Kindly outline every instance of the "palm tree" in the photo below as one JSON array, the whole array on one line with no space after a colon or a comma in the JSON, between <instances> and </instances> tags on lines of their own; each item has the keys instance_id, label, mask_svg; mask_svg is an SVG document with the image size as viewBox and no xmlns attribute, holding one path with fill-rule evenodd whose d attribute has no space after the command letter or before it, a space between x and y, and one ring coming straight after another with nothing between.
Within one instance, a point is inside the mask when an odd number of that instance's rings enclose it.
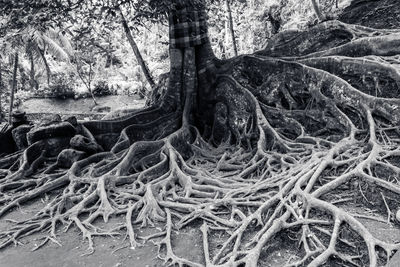
<instances>
[{"instance_id":1,"label":"palm tree","mask_svg":"<svg viewBox=\"0 0 400 267\"><path fill-rule=\"evenodd\" d=\"M29 35L26 44L26 55L28 55L31 67L30 71L31 83L35 84L34 83L35 69L34 71L35 62L41 63L45 68L46 73L47 77L47 84L50 84L51 75L51 71L49 63L45 55L47 53L58 60L70 62L74 54L74 52L69 40L62 34L58 31L54 30L47 30L46 32L42 32L34 30L30 32L28 28Z\"/></svg>"},{"instance_id":2,"label":"palm tree","mask_svg":"<svg viewBox=\"0 0 400 267\"><path fill-rule=\"evenodd\" d=\"M12 85L11 88L9 114L9 123L11 123L11 117L14 101L14 95L18 86L18 69L26 70L30 78L30 86L33 89L38 87L38 83L35 79L36 73L36 67L40 68L44 68L47 76L47 84L50 85L51 73L50 65L45 53L51 54L55 59L69 62L73 54L73 50L68 40L55 30L48 30L45 32L38 31L32 27L27 27L23 30L18 32L11 32L0 41L0 58L13 57ZM4 87L2 82L1 69L0 70L0 93ZM1 112L1 102L0 104L0 114Z\"/></svg>"}]
</instances>

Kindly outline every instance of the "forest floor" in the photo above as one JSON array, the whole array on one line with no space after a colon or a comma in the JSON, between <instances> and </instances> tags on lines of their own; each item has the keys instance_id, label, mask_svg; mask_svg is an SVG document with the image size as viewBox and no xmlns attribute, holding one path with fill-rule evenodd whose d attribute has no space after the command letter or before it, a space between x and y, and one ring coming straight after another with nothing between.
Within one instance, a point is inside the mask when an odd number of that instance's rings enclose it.
<instances>
[{"instance_id":1,"label":"forest floor","mask_svg":"<svg viewBox=\"0 0 400 267\"><path fill-rule=\"evenodd\" d=\"M143 267L150 267L163 266L163 262L157 258L157 246L149 242L145 242L142 246L131 249L128 242L125 238L125 233L121 232L119 236L107 237L98 237L94 240L96 247L94 254L86 255L87 243L83 242L78 230L74 226L66 233L63 228L57 230L59 244L51 242L37 250L33 251L42 241L43 235L37 234L23 239L19 245L10 247L0 253L0 267L53 267L56 262L58 267L76 267L80 266L95 267L122 267L126 266ZM201 245L202 241L200 226L194 224L177 231L173 231L174 252L179 256L183 256L195 262L202 262L204 257ZM259 262L259 266L268 267L283 266L287 261L296 257L296 241L287 240L278 250L274 245L274 251L265 251ZM53 198L47 195L41 199L37 199L15 209L0 222L0 231L6 230L13 220L19 221L27 219L32 216ZM379 237L382 241L393 242L400 241L400 229L386 223L384 217L376 217L377 220L358 218L375 237ZM116 228L123 219L114 217L106 224L100 220L95 223L108 229ZM157 232L157 225L153 228L137 229L139 236L147 236ZM367 215L367 211L361 208L352 205L347 208L354 214ZM388 267L400 266L400 255L395 255L390 262ZM277 243L279 238L288 238L282 235L277 237Z\"/></svg>"}]
</instances>

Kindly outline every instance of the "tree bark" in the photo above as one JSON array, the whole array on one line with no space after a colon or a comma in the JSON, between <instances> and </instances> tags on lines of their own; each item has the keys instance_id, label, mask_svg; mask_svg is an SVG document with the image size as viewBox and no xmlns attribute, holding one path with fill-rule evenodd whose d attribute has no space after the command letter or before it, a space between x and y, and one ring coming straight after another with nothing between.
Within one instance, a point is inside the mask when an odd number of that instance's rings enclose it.
<instances>
[{"instance_id":1,"label":"tree bark","mask_svg":"<svg viewBox=\"0 0 400 267\"><path fill-rule=\"evenodd\" d=\"M3 119L3 115L2 102L1 104L2 98L3 86L2 71L1 66L2 68L1 62L0 60L0 123Z\"/></svg>"},{"instance_id":2,"label":"tree bark","mask_svg":"<svg viewBox=\"0 0 400 267\"><path fill-rule=\"evenodd\" d=\"M133 37L127 22L120 7L118 7L118 10L120 14L123 27L129 43L133 51L138 62L141 67L146 79L151 87L152 89L156 86L153 78L151 75L146 63L143 58Z\"/></svg>"},{"instance_id":3,"label":"tree bark","mask_svg":"<svg viewBox=\"0 0 400 267\"><path fill-rule=\"evenodd\" d=\"M0 232L0 250L36 233L51 236L39 244L38 248L55 238L59 226L74 226L87 240L89 253L95 252L93 238L99 234L109 235L97 221L117 216L123 221L120 228L125 228L132 249L138 246L137 238L148 240L153 237L138 236L139 230L155 222L161 229L152 236L160 237L158 245L164 248L156 254L166 262L180 266L259 266L269 248L279 251L285 244L289 229L301 244L292 252L301 256L287 262L292 265L320 266L324 264L337 265L346 260L358 266L364 263L374 266L387 261L392 252L400 248L396 240L380 239L340 203L368 208L372 205L391 222L392 212L398 210L400 191L396 178L399 172L400 142L400 77L394 56L400 55L400 31L379 30L333 21L321 23L304 32L293 31L281 33L271 39L264 51L219 62L214 57L206 33L204 10L189 7L188 0L174 0L184 4L171 11L171 65L169 93L176 110L165 110L159 105L126 113L122 117L105 120L83 122L69 121L31 129L21 127L14 135L28 132L29 148L16 152L14 146L5 157L0 155L0 221L20 205L46 194L52 194L52 200L32 217L12 224ZM177 245L173 237L173 229L198 228L199 224L202 236L195 245L203 245L203 258L195 262L175 254ZM192 113L215 115L210 139L199 127L209 126L211 120L192 120ZM362 240L351 247L340 239L343 230ZM76 137L97 148L82 148L73 141ZM216 94L214 102L202 101L197 111L191 111L198 99L209 99ZM10 129L9 138L0 140L0 147L14 139ZM368 202L379 191L382 200ZM332 238L319 238L325 232ZM88 157L80 159L84 151ZM187 26L188 31L179 31Z\"/></svg>"},{"instance_id":4,"label":"tree bark","mask_svg":"<svg viewBox=\"0 0 400 267\"><path fill-rule=\"evenodd\" d=\"M50 83L51 71L46 58L44 52L44 50L43 50L38 47L37 48L39 53L42 59L46 69L47 79L47 84L50 85Z\"/></svg>"},{"instance_id":5,"label":"tree bark","mask_svg":"<svg viewBox=\"0 0 400 267\"><path fill-rule=\"evenodd\" d=\"M277 5L272 5L269 10L268 13L268 17L271 24L271 30L273 35L277 34L279 31L281 26L280 7Z\"/></svg>"},{"instance_id":6,"label":"tree bark","mask_svg":"<svg viewBox=\"0 0 400 267\"><path fill-rule=\"evenodd\" d=\"M12 116L14 100L14 94L16 90L17 84L17 80L18 62L18 54L16 51L15 55L14 62L13 76L11 92L10 99L9 116L8 121L10 125L12 122Z\"/></svg>"},{"instance_id":7,"label":"tree bark","mask_svg":"<svg viewBox=\"0 0 400 267\"><path fill-rule=\"evenodd\" d=\"M234 52L234 56L236 56L238 55L237 46L236 42L234 29L233 22L232 14L230 6L229 0L225 0L225 4L227 16L227 20L229 28L230 36L231 36L232 44Z\"/></svg>"}]
</instances>

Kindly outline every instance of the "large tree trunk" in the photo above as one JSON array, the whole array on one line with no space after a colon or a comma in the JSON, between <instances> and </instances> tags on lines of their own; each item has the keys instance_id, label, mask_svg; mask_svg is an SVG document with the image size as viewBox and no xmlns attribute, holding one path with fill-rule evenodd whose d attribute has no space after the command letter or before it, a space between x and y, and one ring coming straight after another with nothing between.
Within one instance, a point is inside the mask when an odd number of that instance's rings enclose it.
<instances>
[{"instance_id":1,"label":"large tree trunk","mask_svg":"<svg viewBox=\"0 0 400 267\"><path fill-rule=\"evenodd\" d=\"M14 56L14 63L13 74L11 91L10 98L9 114L8 123L11 124L12 124L12 117L14 101L14 95L16 91L17 87L17 74L19 61L18 58L18 52L16 52Z\"/></svg>"},{"instance_id":2,"label":"large tree trunk","mask_svg":"<svg viewBox=\"0 0 400 267\"><path fill-rule=\"evenodd\" d=\"M141 68L146 79L152 89L156 88L155 87L155 83L153 78L148 68L146 63L143 58L137 45L132 35L131 31L123 13L122 9L118 6L118 10L120 14L123 27L129 43Z\"/></svg>"}]
</instances>

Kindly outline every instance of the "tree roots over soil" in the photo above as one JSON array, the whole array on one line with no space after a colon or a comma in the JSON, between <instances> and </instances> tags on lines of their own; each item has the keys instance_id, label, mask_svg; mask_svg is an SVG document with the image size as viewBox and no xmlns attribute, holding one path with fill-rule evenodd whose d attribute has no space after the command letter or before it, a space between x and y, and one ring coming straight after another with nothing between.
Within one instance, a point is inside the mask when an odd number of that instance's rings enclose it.
<instances>
[{"instance_id":1,"label":"tree roots over soil","mask_svg":"<svg viewBox=\"0 0 400 267\"><path fill-rule=\"evenodd\" d=\"M215 117L209 133L195 120L187 119L188 107L168 113L164 108L150 108L120 120L88 122L77 126L85 136L94 138L107 151L90 155L66 169L59 168L48 152L49 141L38 141L25 150L1 159L0 186L0 216L4 217L13 208L39 196L53 192L53 199L32 218L19 222L0 234L1 248L18 243L19 239L39 232L49 234L44 242L57 240L56 227L76 225L88 243L90 253L95 249L93 237L118 234L124 229L132 247L140 246L142 241L158 238L159 256L169 266L256 266L265 254L289 241L296 243L297 250L287 262L288 266L318 266L327 263L346 266L384 265L400 247L399 243L389 243L373 235L347 207L357 205L366 210L377 210L375 215L363 216L373 220L384 216L389 224L400 225L393 216L400 205L400 32L373 29L331 21L304 32L278 34L267 49L254 55L241 56L219 64L215 89ZM192 262L175 254L171 231L199 223L203 238L204 262ZM96 225L96 219L101 218L106 222L112 216L125 217L120 228L105 231ZM137 229L156 223L164 225L159 233L149 236L140 236Z\"/></svg>"}]
</instances>

